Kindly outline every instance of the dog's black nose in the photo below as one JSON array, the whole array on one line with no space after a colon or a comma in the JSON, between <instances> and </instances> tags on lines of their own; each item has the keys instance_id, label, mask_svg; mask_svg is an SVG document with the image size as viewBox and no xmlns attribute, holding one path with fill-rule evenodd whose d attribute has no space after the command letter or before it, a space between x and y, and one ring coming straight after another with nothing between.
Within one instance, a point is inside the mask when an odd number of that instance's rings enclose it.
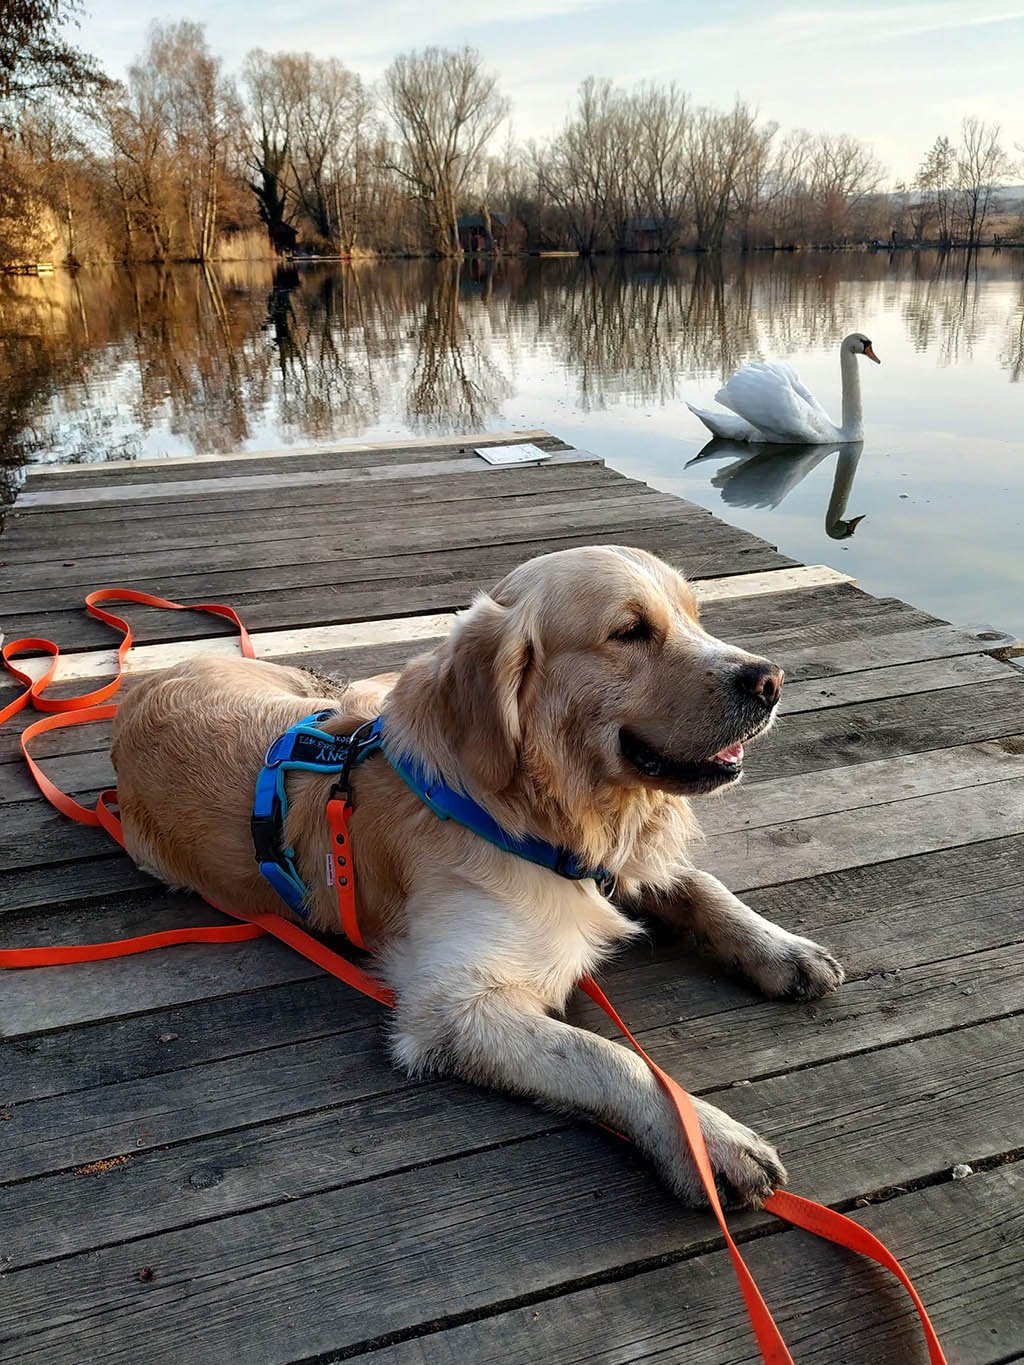
<instances>
[{"instance_id":1,"label":"dog's black nose","mask_svg":"<svg viewBox=\"0 0 1024 1365\"><path fill-rule=\"evenodd\" d=\"M778 702L784 679L784 673L780 668L766 661L746 664L741 667L735 676L735 683L741 693L746 697L754 698L770 709Z\"/></svg>"}]
</instances>

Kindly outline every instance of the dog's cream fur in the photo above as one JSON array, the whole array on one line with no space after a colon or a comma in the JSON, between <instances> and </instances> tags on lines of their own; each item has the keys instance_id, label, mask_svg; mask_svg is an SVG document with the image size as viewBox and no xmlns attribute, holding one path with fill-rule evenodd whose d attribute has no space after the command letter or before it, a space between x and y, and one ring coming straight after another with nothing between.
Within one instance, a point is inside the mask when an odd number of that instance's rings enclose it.
<instances>
[{"instance_id":1,"label":"dog's cream fur","mask_svg":"<svg viewBox=\"0 0 1024 1365\"><path fill-rule=\"evenodd\" d=\"M201 657L143 679L129 691L118 714L113 749L127 847L139 865L167 881L249 911L287 912L257 871L248 828L254 782L269 742L312 710L338 708L324 728L344 734L383 709L390 743L463 787L508 829L563 845L618 876L617 903L636 903L695 931L708 947L773 995L817 996L839 985L843 971L824 949L763 919L689 861L697 826L686 795L723 782L705 775L710 757L771 723L782 675L764 661L718 642L700 627L692 590L674 570L641 550L596 546L546 555L521 566L459 617L449 638L401 672L343 686L302 670L253 661ZM558 1016L577 982L640 930L590 882L573 882L500 851L457 824L436 819L379 755L356 770L352 828L360 925L384 977L398 993L392 1044L397 1061L411 1072L448 1072L594 1118L633 1138L681 1198L700 1202L700 1187L670 1106L645 1064L629 1050L564 1023ZM786 1177L774 1148L720 1110L697 1101L710 1155L724 1192L737 1203L758 1204ZM324 813L330 778L292 773L287 837L311 894L311 920L321 930L337 929L334 893L323 876L331 840ZM630 735L656 757L651 773L629 750Z\"/></svg>"}]
</instances>

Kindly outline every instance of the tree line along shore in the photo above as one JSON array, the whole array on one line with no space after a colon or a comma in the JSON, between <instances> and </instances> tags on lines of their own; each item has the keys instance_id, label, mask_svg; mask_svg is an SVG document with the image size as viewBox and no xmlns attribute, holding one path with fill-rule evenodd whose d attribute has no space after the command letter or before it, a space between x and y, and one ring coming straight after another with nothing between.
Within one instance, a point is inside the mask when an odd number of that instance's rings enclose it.
<instances>
[{"instance_id":1,"label":"tree line along shore","mask_svg":"<svg viewBox=\"0 0 1024 1365\"><path fill-rule=\"evenodd\" d=\"M998 125L966 117L955 141L942 134L925 153L913 184L892 186L869 145L847 134L781 129L740 97L727 110L699 106L676 84L643 83L627 90L599 77L585 79L566 124L546 139L517 143L510 132L513 109L476 50L432 48L399 55L373 86L336 58L254 49L235 74L210 50L202 25L187 20L155 24L124 81L113 80L90 58L63 43L55 26L68 0L8 0L11 15L24 12L22 30L0 36L0 267L258 258L273 255L326 258L789 249L803 247L1008 244L1024 241L1024 198L1003 188L1018 171Z\"/></svg>"}]
</instances>

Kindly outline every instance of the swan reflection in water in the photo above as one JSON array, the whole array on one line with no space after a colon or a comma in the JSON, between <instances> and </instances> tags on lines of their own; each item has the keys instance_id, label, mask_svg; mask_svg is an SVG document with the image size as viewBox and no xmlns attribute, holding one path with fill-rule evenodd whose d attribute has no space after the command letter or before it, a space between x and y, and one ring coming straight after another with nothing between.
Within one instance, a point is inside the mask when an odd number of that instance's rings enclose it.
<instances>
[{"instance_id":1,"label":"swan reflection in water","mask_svg":"<svg viewBox=\"0 0 1024 1365\"><path fill-rule=\"evenodd\" d=\"M838 452L830 500L825 515L825 530L830 539L842 540L852 536L864 516L844 517L863 446L862 442L837 443L822 445L773 445L752 448L750 444L716 438L709 442L685 468L736 455L732 463L717 471L711 480L712 485L720 490L724 502L730 506L772 508L779 505L793 488L830 456Z\"/></svg>"}]
</instances>

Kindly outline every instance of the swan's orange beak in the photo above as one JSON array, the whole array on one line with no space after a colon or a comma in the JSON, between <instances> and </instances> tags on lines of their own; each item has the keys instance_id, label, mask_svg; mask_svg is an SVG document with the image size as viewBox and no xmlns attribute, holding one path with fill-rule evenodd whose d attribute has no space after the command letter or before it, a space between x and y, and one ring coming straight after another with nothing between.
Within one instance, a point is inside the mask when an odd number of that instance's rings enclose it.
<instances>
[{"instance_id":1,"label":"swan's orange beak","mask_svg":"<svg viewBox=\"0 0 1024 1365\"><path fill-rule=\"evenodd\" d=\"M876 363L881 364L879 357L875 353L872 346L869 343L865 348L864 353L866 356Z\"/></svg>"}]
</instances>

